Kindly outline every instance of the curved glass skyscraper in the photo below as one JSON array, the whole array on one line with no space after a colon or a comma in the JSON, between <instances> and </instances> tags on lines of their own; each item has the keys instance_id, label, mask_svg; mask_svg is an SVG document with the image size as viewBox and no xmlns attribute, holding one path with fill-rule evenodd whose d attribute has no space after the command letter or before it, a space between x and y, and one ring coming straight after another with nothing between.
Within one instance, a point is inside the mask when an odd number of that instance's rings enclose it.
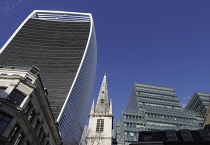
<instances>
[{"instance_id":1,"label":"curved glass skyscraper","mask_svg":"<svg viewBox=\"0 0 210 145\"><path fill-rule=\"evenodd\" d=\"M37 67L41 70L40 74L44 85L48 91L48 97L53 114L58 123L59 128L64 144L70 144L77 143L81 135L82 129L85 123L88 113L92 98L92 94L94 85L96 69L96 59L97 55L96 40L93 20L91 14L87 13L77 13L57 11L50 11L36 10L32 12L18 28L0 51L0 65L19 66L31 66L33 65Z\"/></svg>"}]
</instances>

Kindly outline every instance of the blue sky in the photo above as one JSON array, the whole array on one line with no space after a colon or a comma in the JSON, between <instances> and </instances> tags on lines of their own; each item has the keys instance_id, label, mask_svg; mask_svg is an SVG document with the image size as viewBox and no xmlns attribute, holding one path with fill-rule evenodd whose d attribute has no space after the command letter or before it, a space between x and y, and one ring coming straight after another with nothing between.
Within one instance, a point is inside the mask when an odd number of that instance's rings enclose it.
<instances>
[{"instance_id":1,"label":"blue sky","mask_svg":"<svg viewBox=\"0 0 210 145\"><path fill-rule=\"evenodd\" d=\"M97 98L104 72L107 71L107 77L109 93L109 97L113 99L113 105L115 120L119 118L121 111L126 105L134 82L139 82L164 86L168 86L174 88L179 99L184 106L195 91L210 92L210 0L134 0L130 1L120 0L79 0L75 1L69 0L0 0L0 49L8 39L25 18L35 9L48 10L55 10L92 13L94 19L97 37L98 53L98 59L96 81L93 98Z\"/></svg>"}]
</instances>

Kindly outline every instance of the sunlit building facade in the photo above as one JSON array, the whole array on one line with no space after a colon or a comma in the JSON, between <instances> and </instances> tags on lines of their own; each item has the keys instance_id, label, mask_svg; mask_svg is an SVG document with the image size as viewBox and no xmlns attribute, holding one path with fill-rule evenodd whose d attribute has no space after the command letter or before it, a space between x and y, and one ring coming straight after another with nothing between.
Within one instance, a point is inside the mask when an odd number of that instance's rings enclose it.
<instances>
[{"instance_id":1,"label":"sunlit building facade","mask_svg":"<svg viewBox=\"0 0 210 145\"><path fill-rule=\"evenodd\" d=\"M192 97L188 104L186 105L185 110L187 110L195 113L198 114L199 117L205 118L205 116L210 104L210 95L209 93L197 92L192 96Z\"/></svg>"},{"instance_id":2,"label":"sunlit building facade","mask_svg":"<svg viewBox=\"0 0 210 145\"><path fill-rule=\"evenodd\" d=\"M3 145L60 145L62 144L60 135L51 110L47 96L47 89L44 88L41 79L39 75L39 70L34 67L19 67L21 68L9 67L10 66L4 67L0 66L0 144Z\"/></svg>"},{"instance_id":3,"label":"sunlit building facade","mask_svg":"<svg viewBox=\"0 0 210 145\"><path fill-rule=\"evenodd\" d=\"M63 142L67 144L73 144L71 141L78 143L86 120L91 103L96 71L96 60L97 54L96 39L92 15L88 13L78 13L58 11L51 11L35 10L29 15L13 34L0 51L0 65L19 66L36 66L41 70L40 73L44 87L48 88L48 97L55 120L58 122L59 130L61 134Z\"/></svg>"},{"instance_id":4,"label":"sunlit building facade","mask_svg":"<svg viewBox=\"0 0 210 145\"><path fill-rule=\"evenodd\" d=\"M200 120L200 123L203 127L204 125L205 120L208 120L207 116L207 112L209 108L210 102L210 95L209 93L199 92L195 92L194 94L187 105L186 104L185 110L188 111L193 112L198 119Z\"/></svg>"},{"instance_id":5,"label":"sunlit building facade","mask_svg":"<svg viewBox=\"0 0 210 145\"><path fill-rule=\"evenodd\" d=\"M112 104L111 100L109 101L108 95L108 91L106 78L106 74L105 72L104 76L99 93L96 105L94 104L94 100L93 102L90 114L89 115L89 122L87 131L86 144L89 145L112 145L112 134L113 122L112 124L113 119Z\"/></svg>"},{"instance_id":6,"label":"sunlit building facade","mask_svg":"<svg viewBox=\"0 0 210 145\"><path fill-rule=\"evenodd\" d=\"M193 113L185 111L183 111L173 88L158 86L139 83L135 83L129 99L128 103L126 107L122 112L120 120L117 121L116 126L116 135L118 144L127 145L132 141L138 141L138 131L148 131L165 130L172 129L170 130L189 129L199 129L203 126L199 126L199 121L195 118Z\"/></svg>"}]
</instances>

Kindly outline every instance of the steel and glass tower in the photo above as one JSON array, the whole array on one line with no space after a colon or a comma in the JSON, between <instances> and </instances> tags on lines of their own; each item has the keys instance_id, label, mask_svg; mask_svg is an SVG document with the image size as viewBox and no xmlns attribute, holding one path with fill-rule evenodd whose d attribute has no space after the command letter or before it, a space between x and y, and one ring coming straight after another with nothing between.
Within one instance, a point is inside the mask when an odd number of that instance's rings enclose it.
<instances>
[{"instance_id":1,"label":"steel and glass tower","mask_svg":"<svg viewBox=\"0 0 210 145\"><path fill-rule=\"evenodd\" d=\"M40 73L44 87L46 87L48 91L48 97L53 114L58 123L59 129L64 143L69 144L77 143L81 135L82 129L85 123L91 103L96 71L96 58L97 54L96 39L92 15L88 13L78 13L59 11L51 11L35 10L30 14L18 28L6 43L0 51L0 65L15 66L35 66L40 69Z\"/></svg>"},{"instance_id":2,"label":"steel and glass tower","mask_svg":"<svg viewBox=\"0 0 210 145\"><path fill-rule=\"evenodd\" d=\"M139 83L135 83L127 105L125 110L122 111L121 119L117 121L116 126L116 136L119 144L128 145L132 141L137 141L138 137L138 131L149 131L175 129L175 130L182 129L199 129L202 127L198 125L199 121L195 118L191 112L183 111L173 88L145 84Z\"/></svg>"},{"instance_id":3,"label":"steel and glass tower","mask_svg":"<svg viewBox=\"0 0 210 145\"><path fill-rule=\"evenodd\" d=\"M210 95L209 93L197 92L192 96L192 97L188 104L186 105L185 110L188 110L196 113L199 114L200 117L204 118L208 109L208 108L210 104Z\"/></svg>"},{"instance_id":4,"label":"steel and glass tower","mask_svg":"<svg viewBox=\"0 0 210 145\"><path fill-rule=\"evenodd\" d=\"M210 95L209 93L199 92L195 92L195 93L192 97L188 104L186 105L185 110L195 113L199 120L200 119L201 121L201 125L203 125L206 115L208 109L210 104Z\"/></svg>"}]
</instances>

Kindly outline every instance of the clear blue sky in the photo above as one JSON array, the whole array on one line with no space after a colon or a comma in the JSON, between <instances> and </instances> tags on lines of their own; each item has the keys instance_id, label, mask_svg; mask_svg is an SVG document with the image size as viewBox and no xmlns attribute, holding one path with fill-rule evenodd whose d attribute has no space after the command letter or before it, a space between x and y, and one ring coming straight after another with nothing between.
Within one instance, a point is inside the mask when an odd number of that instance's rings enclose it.
<instances>
[{"instance_id":1,"label":"clear blue sky","mask_svg":"<svg viewBox=\"0 0 210 145\"><path fill-rule=\"evenodd\" d=\"M125 107L134 82L139 82L167 86L174 88L182 104L185 104L194 93L195 91L210 92L210 0L125 0L62 0L0 0L0 49L25 18L35 9L48 10L55 10L92 13L94 19L96 31L98 48L98 59L96 81L93 98L97 98L104 72L107 71L107 77L109 93L109 97L113 99L113 105L115 120L119 118L121 110Z\"/></svg>"}]
</instances>

